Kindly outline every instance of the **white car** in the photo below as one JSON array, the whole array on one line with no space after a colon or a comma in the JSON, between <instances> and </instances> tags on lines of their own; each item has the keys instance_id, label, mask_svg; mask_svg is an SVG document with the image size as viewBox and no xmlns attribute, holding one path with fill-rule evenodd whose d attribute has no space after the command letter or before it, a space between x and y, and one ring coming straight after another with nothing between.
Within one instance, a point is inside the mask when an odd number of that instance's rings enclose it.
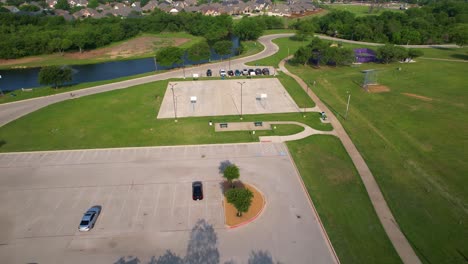
<instances>
[{"instance_id":1,"label":"white car","mask_svg":"<svg viewBox=\"0 0 468 264\"><path fill-rule=\"evenodd\" d=\"M225 77L227 75L225 70L223 69L222 68L219 72L220 76Z\"/></svg>"}]
</instances>

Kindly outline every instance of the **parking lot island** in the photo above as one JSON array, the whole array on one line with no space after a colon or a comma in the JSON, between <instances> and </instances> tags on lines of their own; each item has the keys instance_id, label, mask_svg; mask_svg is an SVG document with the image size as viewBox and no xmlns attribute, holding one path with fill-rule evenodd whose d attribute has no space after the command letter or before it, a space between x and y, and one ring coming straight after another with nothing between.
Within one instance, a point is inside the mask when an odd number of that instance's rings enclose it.
<instances>
[{"instance_id":1,"label":"parking lot island","mask_svg":"<svg viewBox=\"0 0 468 264\"><path fill-rule=\"evenodd\" d=\"M247 212L242 214L242 216L237 216L237 210L232 204L228 203L226 197L224 199L224 204L223 202L224 207L226 226L229 228L235 228L243 226L248 224L252 222L260 216L264 209L266 204L265 196L255 187L253 185L245 183L236 184L236 188L245 188L250 190L253 194L252 203Z\"/></svg>"}]
</instances>

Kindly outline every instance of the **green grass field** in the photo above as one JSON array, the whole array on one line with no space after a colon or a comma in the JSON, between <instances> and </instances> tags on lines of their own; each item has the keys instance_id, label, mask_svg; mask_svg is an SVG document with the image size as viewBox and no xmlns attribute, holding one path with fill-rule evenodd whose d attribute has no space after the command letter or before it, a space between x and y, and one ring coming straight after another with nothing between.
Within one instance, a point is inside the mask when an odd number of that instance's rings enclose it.
<instances>
[{"instance_id":1,"label":"green grass field","mask_svg":"<svg viewBox=\"0 0 468 264\"><path fill-rule=\"evenodd\" d=\"M400 259L386 235L377 217L361 180L349 156L338 138L331 136L316 135L297 141L288 142L287 144L315 206L325 227L341 263L401 263Z\"/></svg>"},{"instance_id":2,"label":"green grass field","mask_svg":"<svg viewBox=\"0 0 468 264\"><path fill-rule=\"evenodd\" d=\"M156 117L166 89L168 81L160 81L137 86L122 90L118 90L70 100L51 105L16 120L0 128L0 152L67 149L96 148L193 144L205 144L235 142L251 142L258 141L258 136L271 135L284 135L297 133L302 131L302 127L294 126L279 126L277 130L267 131L257 131L256 135L251 135L249 131L215 133L213 127L208 126L208 121L219 122L239 122L239 116L208 117L192 118L180 118L176 124L173 119L156 120ZM265 115L245 115L243 121L298 121L320 130L331 130L331 125L321 123L317 115L308 115L304 118L301 112L296 113Z\"/></svg>"},{"instance_id":3,"label":"green grass field","mask_svg":"<svg viewBox=\"0 0 468 264\"><path fill-rule=\"evenodd\" d=\"M424 263L464 263L468 254L466 239L468 235L468 212L467 208L468 194L466 187L468 183L467 138L468 124L467 120L468 112L465 74L468 70L468 63L422 60L416 63L383 65L378 63L351 67L313 69L309 67L300 66L288 67L292 72L297 74L307 82L317 81L315 92L340 118L344 115L346 107L347 91L351 92L351 105L347 121L341 121L376 178L390 207L403 231ZM377 69L378 82L391 90L384 93L366 93L360 86L363 80L362 69Z\"/></svg>"}]
</instances>

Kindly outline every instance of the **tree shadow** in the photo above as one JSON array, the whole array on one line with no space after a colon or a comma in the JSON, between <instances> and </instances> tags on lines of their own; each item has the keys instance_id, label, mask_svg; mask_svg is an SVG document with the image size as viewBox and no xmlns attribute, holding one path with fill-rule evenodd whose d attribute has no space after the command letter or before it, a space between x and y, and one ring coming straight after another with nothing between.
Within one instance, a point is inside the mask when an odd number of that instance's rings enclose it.
<instances>
[{"instance_id":1,"label":"tree shadow","mask_svg":"<svg viewBox=\"0 0 468 264\"><path fill-rule=\"evenodd\" d=\"M223 174L225 170L228 166L232 165L234 164L229 161L229 160L225 160L225 161L220 162L220 164L218 168L219 169L219 173L222 174Z\"/></svg>"},{"instance_id":2,"label":"tree shadow","mask_svg":"<svg viewBox=\"0 0 468 264\"><path fill-rule=\"evenodd\" d=\"M136 257L132 256L128 256L126 257L122 257L113 264L138 264L142 262Z\"/></svg>"},{"instance_id":3,"label":"tree shadow","mask_svg":"<svg viewBox=\"0 0 468 264\"><path fill-rule=\"evenodd\" d=\"M0 147L1 147L7 143L5 140L0 140Z\"/></svg>"},{"instance_id":4,"label":"tree shadow","mask_svg":"<svg viewBox=\"0 0 468 264\"><path fill-rule=\"evenodd\" d=\"M468 54L453 54L450 56L456 59L464 60L468 60Z\"/></svg>"},{"instance_id":5,"label":"tree shadow","mask_svg":"<svg viewBox=\"0 0 468 264\"><path fill-rule=\"evenodd\" d=\"M267 251L264 251L260 250L256 252L254 251L252 251L248 260L248 264L274 264L271 254Z\"/></svg>"},{"instance_id":6,"label":"tree shadow","mask_svg":"<svg viewBox=\"0 0 468 264\"><path fill-rule=\"evenodd\" d=\"M181 258L171 251L169 250L167 250L165 254L161 256L157 259L153 256L148 264L182 264L184 263L182 258Z\"/></svg>"}]
</instances>

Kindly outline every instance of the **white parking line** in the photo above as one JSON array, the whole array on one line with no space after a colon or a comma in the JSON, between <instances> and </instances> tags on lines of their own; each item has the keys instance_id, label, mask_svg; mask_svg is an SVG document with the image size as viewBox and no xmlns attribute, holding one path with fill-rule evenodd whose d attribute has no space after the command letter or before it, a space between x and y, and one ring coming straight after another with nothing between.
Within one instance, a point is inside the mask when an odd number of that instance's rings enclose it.
<instances>
[{"instance_id":1,"label":"white parking line","mask_svg":"<svg viewBox=\"0 0 468 264\"><path fill-rule=\"evenodd\" d=\"M119 220L119 222L122 217L125 206L127 201L128 195L130 191L131 187L131 185L129 185L128 188L126 196L124 198L124 202L123 202L121 210L118 218Z\"/></svg>"},{"instance_id":2,"label":"white parking line","mask_svg":"<svg viewBox=\"0 0 468 264\"><path fill-rule=\"evenodd\" d=\"M140 192L139 201L137 209L137 211L132 222L137 222L139 215L143 196L144 193L146 188L146 184L145 186L144 184L142 192Z\"/></svg>"},{"instance_id":3,"label":"white parking line","mask_svg":"<svg viewBox=\"0 0 468 264\"><path fill-rule=\"evenodd\" d=\"M174 187L173 196L171 210L171 215L174 216L175 204L176 191L177 189L177 184L174 184Z\"/></svg>"},{"instance_id":4,"label":"white parking line","mask_svg":"<svg viewBox=\"0 0 468 264\"><path fill-rule=\"evenodd\" d=\"M156 201L153 209L152 216L153 217L155 216L159 202L160 194L161 185L155 185L159 188L157 188L157 193L154 195L156 199Z\"/></svg>"}]
</instances>

